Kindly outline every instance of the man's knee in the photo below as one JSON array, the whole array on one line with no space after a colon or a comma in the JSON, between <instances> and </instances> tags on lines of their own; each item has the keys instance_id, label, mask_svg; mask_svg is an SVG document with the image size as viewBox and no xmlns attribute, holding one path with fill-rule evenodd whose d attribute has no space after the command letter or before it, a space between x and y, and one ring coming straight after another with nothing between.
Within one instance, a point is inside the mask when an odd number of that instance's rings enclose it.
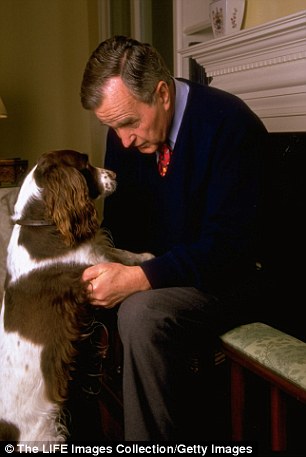
<instances>
[{"instance_id":1,"label":"man's knee","mask_svg":"<svg viewBox=\"0 0 306 457\"><path fill-rule=\"evenodd\" d=\"M120 306L118 312L118 326L120 335L123 342L127 337L130 341L132 339L139 340L143 338L147 339L155 336L159 333L157 329L164 329L167 321L172 321L171 314L172 312L171 307L164 307L162 298L155 289L148 291L135 293L123 301Z\"/></svg>"},{"instance_id":2,"label":"man's knee","mask_svg":"<svg viewBox=\"0 0 306 457\"><path fill-rule=\"evenodd\" d=\"M145 322L148 318L147 301L146 292L139 292L132 295L123 301L120 306L118 312L118 326L120 334L122 339L128 334L140 333L142 331Z\"/></svg>"},{"instance_id":3,"label":"man's knee","mask_svg":"<svg viewBox=\"0 0 306 457\"><path fill-rule=\"evenodd\" d=\"M132 325L136 321L141 318L144 311L146 299L145 301L145 292L139 292L130 296L123 301L120 305L118 312L118 321L124 325Z\"/></svg>"}]
</instances>

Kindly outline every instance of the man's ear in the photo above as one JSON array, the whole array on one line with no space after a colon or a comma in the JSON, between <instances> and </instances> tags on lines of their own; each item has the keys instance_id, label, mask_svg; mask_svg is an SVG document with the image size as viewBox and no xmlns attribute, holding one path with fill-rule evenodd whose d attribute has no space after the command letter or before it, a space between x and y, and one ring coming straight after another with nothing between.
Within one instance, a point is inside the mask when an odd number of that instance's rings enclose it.
<instances>
[{"instance_id":1,"label":"man's ear","mask_svg":"<svg viewBox=\"0 0 306 457\"><path fill-rule=\"evenodd\" d=\"M165 110L169 109L170 105L170 98L171 100L170 93L170 88L166 82L164 81L159 81L156 88L156 96L159 100L162 105L163 103Z\"/></svg>"}]
</instances>

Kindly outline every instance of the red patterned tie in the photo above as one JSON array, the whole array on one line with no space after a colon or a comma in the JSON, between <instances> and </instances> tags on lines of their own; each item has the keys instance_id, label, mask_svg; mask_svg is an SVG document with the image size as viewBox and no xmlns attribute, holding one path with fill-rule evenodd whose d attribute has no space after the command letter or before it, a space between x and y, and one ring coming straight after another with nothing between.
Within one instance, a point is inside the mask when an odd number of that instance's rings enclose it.
<instances>
[{"instance_id":1,"label":"red patterned tie","mask_svg":"<svg viewBox=\"0 0 306 457\"><path fill-rule=\"evenodd\" d=\"M163 144L159 153L158 162L158 166L159 174L163 177L166 175L170 161L171 156L172 152L171 148L165 143L166 144Z\"/></svg>"}]
</instances>

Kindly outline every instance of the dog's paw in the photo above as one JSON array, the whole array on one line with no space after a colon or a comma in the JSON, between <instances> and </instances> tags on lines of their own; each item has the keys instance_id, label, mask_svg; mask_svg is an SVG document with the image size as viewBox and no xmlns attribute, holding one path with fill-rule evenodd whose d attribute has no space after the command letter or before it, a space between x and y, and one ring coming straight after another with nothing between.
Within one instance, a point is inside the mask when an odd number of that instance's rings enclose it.
<instances>
[{"instance_id":1,"label":"dog's paw","mask_svg":"<svg viewBox=\"0 0 306 457\"><path fill-rule=\"evenodd\" d=\"M125 265L130 266L135 266L140 264L155 257L154 255L148 252L140 253L135 253L130 251L118 249L116 248L111 248L108 253L108 257L109 261L115 262L119 262Z\"/></svg>"},{"instance_id":2,"label":"dog's paw","mask_svg":"<svg viewBox=\"0 0 306 457\"><path fill-rule=\"evenodd\" d=\"M142 262L149 260L153 258L155 258L155 257L152 253L146 252L142 253L139 254L139 255Z\"/></svg>"}]
</instances>

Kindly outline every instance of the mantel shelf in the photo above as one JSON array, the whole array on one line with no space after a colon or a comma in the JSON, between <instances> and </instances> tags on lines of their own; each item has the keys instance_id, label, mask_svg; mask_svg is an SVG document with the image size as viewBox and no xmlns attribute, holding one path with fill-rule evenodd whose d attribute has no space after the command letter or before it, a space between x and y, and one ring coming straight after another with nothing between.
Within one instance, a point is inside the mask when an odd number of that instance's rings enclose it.
<instances>
[{"instance_id":1,"label":"mantel shelf","mask_svg":"<svg viewBox=\"0 0 306 457\"><path fill-rule=\"evenodd\" d=\"M235 34L218 38L188 47L179 51L183 58L192 58L205 68L207 76L212 78L211 85L235 94L245 100L249 105L262 119L270 131L306 131L306 10L253 28L242 30Z\"/></svg>"}]
</instances>

